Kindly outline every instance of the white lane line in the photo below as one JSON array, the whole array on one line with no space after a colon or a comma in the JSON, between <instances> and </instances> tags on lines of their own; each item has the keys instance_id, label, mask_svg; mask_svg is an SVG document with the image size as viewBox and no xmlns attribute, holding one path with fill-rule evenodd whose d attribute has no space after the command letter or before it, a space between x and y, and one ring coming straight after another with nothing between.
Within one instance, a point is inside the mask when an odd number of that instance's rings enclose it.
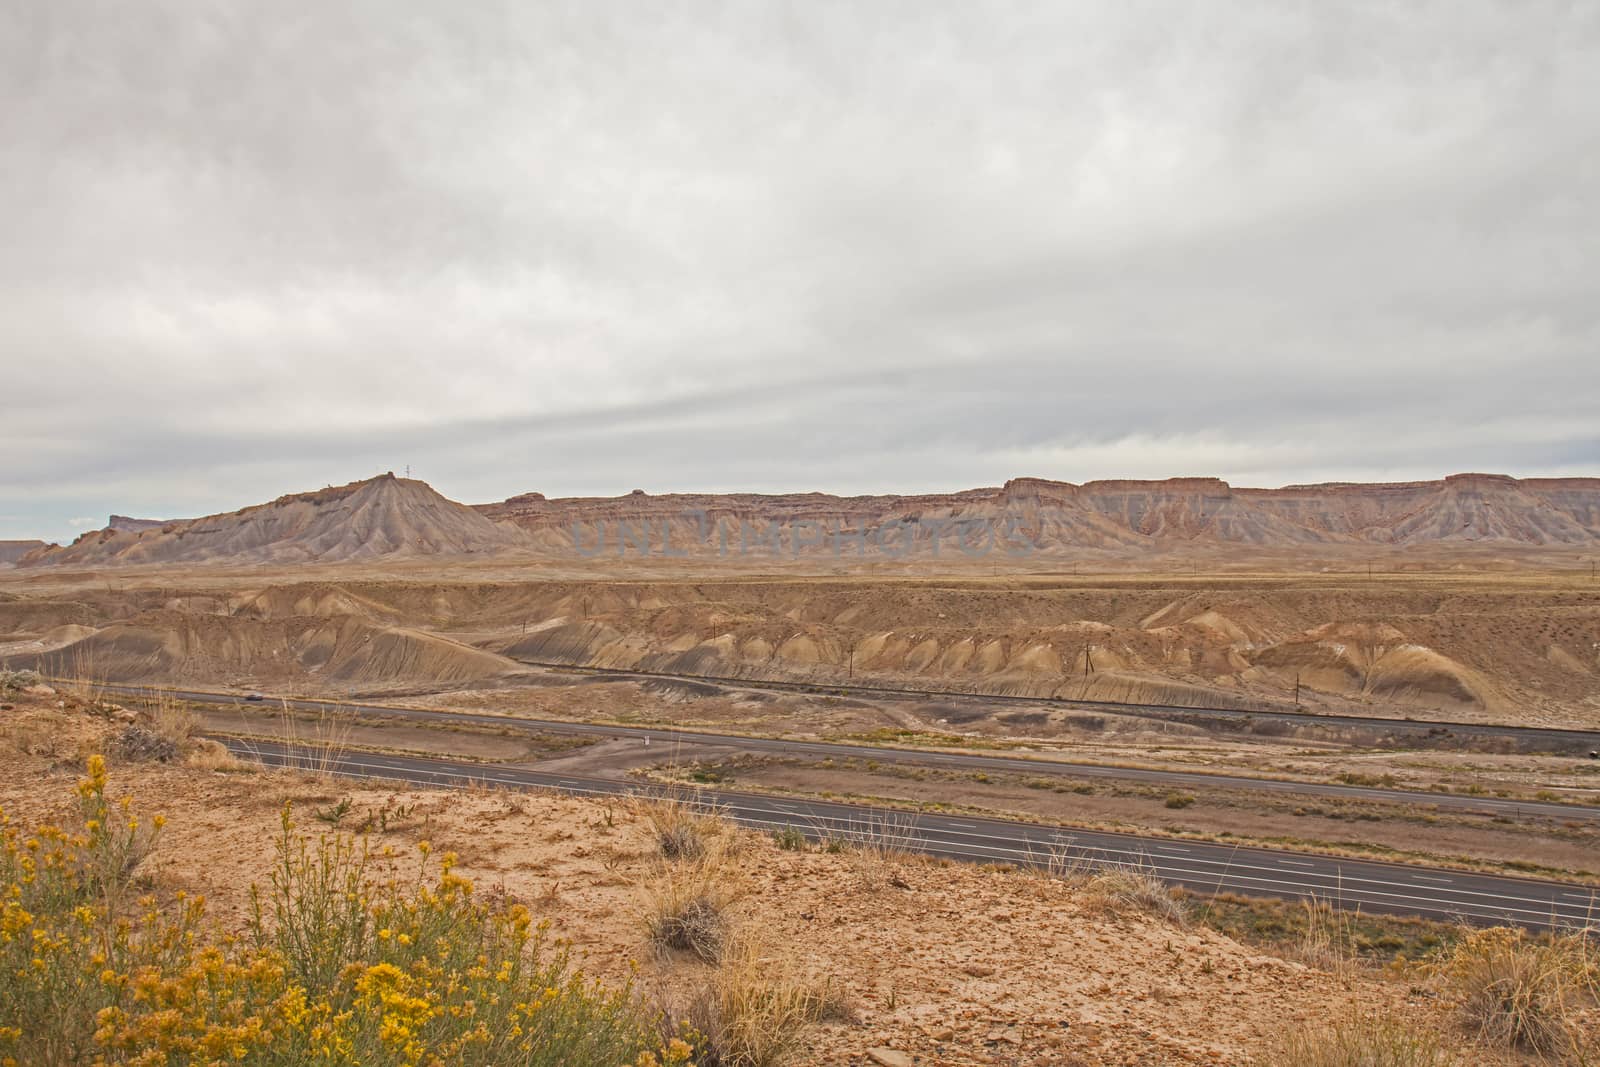
<instances>
[{"instance_id":1,"label":"white lane line","mask_svg":"<svg viewBox=\"0 0 1600 1067\"><path fill-rule=\"evenodd\" d=\"M1313 868L1317 865L1309 861L1288 859L1282 859L1278 861L1281 865L1288 865L1307 868Z\"/></svg>"},{"instance_id":2,"label":"white lane line","mask_svg":"<svg viewBox=\"0 0 1600 1067\"><path fill-rule=\"evenodd\" d=\"M1431 882L1439 884L1453 884L1454 879L1431 876L1422 874L1413 876L1419 880Z\"/></svg>"},{"instance_id":3,"label":"white lane line","mask_svg":"<svg viewBox=\"0 0 1600 1067\"><path fill-rule=\"evenodd\" d=\"M1416 890L1416 884L1340 874L1332 885L1256 877L1243 872L1262 871L1270 875L1282 875L1281 870L1235 861L1208 860L1203 858L1185 861L1222 868L1221 872L1158 867L1158 873L1224 882L1242 886L1246 883L1260 883L1259 888L1280 893L1286 890L1325 896L1332 890L1341 901L1381 904L1396 901L1413 905L1421 902L1432 909L1499 918L1521 913L1546 922L1561 905L1555 900L1511 896L1503 893L1455 889L1447 890L1459 896L1488 898L1490 903L1432 897L1418 897L1412 894L1358 889L1359 884ZM990 836L960 847L1028 860L1038 857L1033 847L1041 843L1035 839ZM1101 863L1148 862L1153 858L1145 849L1121 849L1087 845L1078 847L1081 853L1101 853L1105 858ZM613 795L620 790L587 788L569 780L557 780L579 794ZM471 775L440 771L429 773L430 781L445 779L474 780ZM366 764L346 757L339 766L385 770L396 769L378 764ZM859 816L844 818L817 817L819 822L834 823L848 828ZM732 803L723 805L731 813L761 811ZM763 825L789 826L750 816L740 820ZM1023 843L1025 849L1006 848L1000 841ZM546 783L528 782L529 787L550 788ZM1536 908L1515 907L1515 903L1535 904ZM1315 873L1309 876L1327 879L1334 876ZM966 837L974 835L957 834L948 836Z\"/></svg>"},{"instance_id":4,"label":"white lane line","mask_svg":"<svg viewBox=\"0 0 1600 1067\"><path fill-rule=\"evenodd\" d=\"M1163 846L1158 846L1161 851L1169 853L1188 854L1192 853L1191 849L1184 848L1173 846Z\"/></svg>"},{"instance_id":5,"label":"white lane line","mask_svg":"<svg viewBox=\"0 0 1600 1067\"><path fill-rule=\"evenodd\" d=\"M978 828L975 824L951 821L945 825L967 829L975 830Z\"/></svg>"}]
</instances>

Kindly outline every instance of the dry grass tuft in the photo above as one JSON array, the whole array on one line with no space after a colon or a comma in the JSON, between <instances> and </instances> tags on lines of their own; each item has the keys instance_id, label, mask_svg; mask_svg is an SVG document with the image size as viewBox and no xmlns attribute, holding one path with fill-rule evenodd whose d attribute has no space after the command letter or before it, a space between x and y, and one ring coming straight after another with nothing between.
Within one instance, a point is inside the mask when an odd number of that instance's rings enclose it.
<instances>
[{"instance_id":1,"label":"dry grass tuft","mask_svg":"<svg viewBox=\"0 0 1600 1067\"><path fill-rule=\"evenodd\" d=\"M1461 1021L1486 1043L1576 1062L1590 1062L1600 1049L1583 1025L1583 1016L1595 1008L1600 962L1593 945L1584 933L1572 933L1535 941L1522 931L1503 927L1475 931L1463 938L1437 971Z\"/></svg>"},{"instance_id":2,"label":"dry grass tuft","mask_svg":"<svg viewBox=\"0 0 1600 1067\"><path fill-rule=\"evenodd\" d=\"M769 1067L786 1062L800 1046L806 1026L825 1019L853 1020L855 1008L843 986L832 980L815 980L800 968L793 957L770 949L755 938L741 934L728 945L720 966L690 995L684 1020L703 1037L697 1062L704 1067Z\"/></svg>"},{"instance_id":3,"label":"dry grass tuft","mask_svg":"<svg viewBox=\"0 0 1600 1067\"><path fill-rule=\"evenodd\" d=\"M659 953L687 952L708 963L719 962L732 935L732 908L746 893L745 879L721 839L714 839L693 859L658 862L640 887L647 938Z\"/></svg>"},{"instance_id":4,"label":"dry grass tuft","mask_svg":"<svg viewBox=\"0 0 1600 1067\"><path fill-rule=\"evenodd\" d=\"M198 724L197 716L184 704L167 692L158 690L148 699L147 708L150 730L171 742L181 750L188 744Z\"/></svg>"},{"instance_id":5,"label":"dry grass tuft","mask_svg":"<svg viewBox=\"0 0 1600 1067\"><path fill-rule=\"evenodd\" d=\"M872 814L851 820L845 827L829 826L822 831L825 851L841 851L847 856L858 886L865 891L877 891L890 886L904 888L906 884L900 873L901 866L917 855L920 836L911 817L897 814Z\"/></svg>"},{"instance_id":6,"label":"dry grass tuft","mask_svg":"<svg viewBox=\"0 0 1600 1067\"><path fill-rule=\"evenodd\" d=\"M1318 900L1302 901L1305 925L1298 939L1290 949L1289 955L1308 965L1347 978L1360 965L1359 954L1356 945L1355 918L1352 913L1338 911L1326 902Z\"/></svg>"},{"instance_id":7,"label":"dry grass tuft","mask_svg":"<svg viewBox=\"0 0 1600 1067\"><path fill-rule=\"evenodd\" d=\"M215 740L201 738L195 740L185 761L187 766L200 770L227 773L247 773L255 770L255 765L241 761L234 757L225 746Z\"/></svg>"},{"instance_id":8,"label":"dry grass tuft","mask_svg":"<svg viewBox=\"0 0 1600 1067\"><path fill-rule=\"evenodd\" d=\"M320 708L314 717L297 715L284 700L279 709L281 738L291 754L283 760L283 766L319 779L331 778L350 746L351 715L326 707ZM251 754L262 764L269 762L252 750Z\"/></svg>"},{"instance_id":9,"label":"dry grass tuft","mask_svg":"<svg viewBox=\"0 0 1600 1067\"><path fill-rule=\"evenodd\" d=\"M1295 1029L1288 1034L1279 1048L1262 1061L1263 1067L1450 1067L1459 1061L1442 1048L1436 1036L1408 1022L1388 1017L1352 1016L1332 1022Z\"/></svg>"},{"instance_id":10,"label":"dry grass tuft","mask_svg":"<svg viewBox=\"0 0 1600 1067\"><path fill-rule=\"evenodd\" d=\"M703 802L692 794L672 794L640 798L632 802L635 814L647 821L657 842L661 855L669 859L696 860L705 854L713 840L725 836L729 828L715 807Z\"/></svg>"},{"instance_id":11,"label":"dry grass tuft","mask_svg":"<svg viewBox=\"0 0 1600 1067\"><path fill-rule=\"evenodd\" d=\"M1173 889L1149 871L1134 866L1110 866L1097 869L1082 882L1081 890L1090 904L1112 914L1133 910L1148 914L1180 926L1185 925L1188 917L1187 905L1174 894Z\"/></svg>"}]
</instances>

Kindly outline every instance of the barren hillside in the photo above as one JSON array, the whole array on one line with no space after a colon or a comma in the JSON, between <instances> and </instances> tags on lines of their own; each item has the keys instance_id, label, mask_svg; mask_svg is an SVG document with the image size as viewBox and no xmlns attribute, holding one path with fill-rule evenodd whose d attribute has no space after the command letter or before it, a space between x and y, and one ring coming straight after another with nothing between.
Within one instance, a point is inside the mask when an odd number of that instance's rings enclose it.
<instances>
[{"instance_id":1,"label":"barren hillside","mask_svg":"<svg viewBox=\"0 0 1600 1067\"><path fill-rule=\"evenodd\" d=\"M24 566L51 564L91 565L226 562L331 562L430 555L448 556L497 551L517 546L523 540L515 528L500 525L473 510L442 497L423 482L396 478L391 474L347 485L293 495L231 513L162 524L114 516L108 528L81 536L71 546L42 548L21 559Z\"/></svg>"},{"instance_id":2,"label":"barren hillside","mask_svg":"<svg viewBox=\"0 0 1600 1067\"><path fill-rule=\"evenodd\" d=\"M1128 559L1193 552L1219 557L1268 554L1335 556L1361 550L1493 549L1569 552L1600 548L1600 479L1519 479L1467 473L1432 482L1295 486L1279 489L1236 489L1215 478L1069 483L1019 477L1000 487L934 495L840 497L823 494L630 494L621 497L547 499L536 492L471 507L451 502L423 483L390 475L204 518L161 522L114 515L108 528L83 535L70 546L11 552L24 566L362 561L476 554L602 562L630 556L683 557L699 561L898 561L914 556L923 564L1003 564L1012 568L1042 559Z\"/></svg>"},{"instance_id":3,"label":"barren hillside","mask_svg":"<svg viewBox=\"0 0 1600 1067\"><path fill-rule=\"evenodd\" d=\"M0 565L14 563L29 553L45 547L45 542L34 540L8 540L0 542Z\"/></svg>"},{"instance_id":4,"label":"barren hillside","mask_svg":"<svg viewBox=\"0 0 1600 1067\"><path fill-rule=\"evenodd\" d=\"M772 523L796 528L800 552L829 553L838 530L844 554L893 554L908 535L930 550L935 539L948 555L975 554L993 537L991 552L1032 547L1048 552L1075 550L1114 553L1157 551L1187 544L1276 550L1321 545L1409 546L1484 543L1537 546L1591 546L1600 543L1600 479L1518 479L1488 474L1458 474L1439 481L1371 485L1341 483L1269 489L1234 488L1216 478L1182 478L1154 481L1099 481L1077 484L1019 477L1001 486L940 495L835 497L824 494L630 494L624 497L547 499L535 492L478 507L485 515L517 522L548 548L618 551L621 538L649 536L652 543L703 554L725 554L761 536ZM863 550L846 533L888 531L880 544L868 538ZM813 528L797 529L807 522L823 526L820 546ZM916 528L907 534L896 528L907 521ZM785 535L784 550L793 550L793 537Z\"/></svg>"},{"instance_id":5,"label":"barren hillside","mask_svg":"<svg viewBox=\"0 0 1600 1067\"><path fill-rule=\"evenodd\" d=\"M319 568L315 581L210 577L200 586L163 571L121 591L93 580L52 593L26 584L0 596L0 663L74 675L88 669L109 680L187 682L334 691L438 689L508 677L529 665L550 664L830 685L856 684L1202 706L1289 706L1298 683L1301 703L1344 711L1591 726L1600 718L1600 591L1585 578L1349 576L1145 579L1112 577L937 579L465 580L420 575L407 581L338 578Z\"/></svg>"}]
</instances>

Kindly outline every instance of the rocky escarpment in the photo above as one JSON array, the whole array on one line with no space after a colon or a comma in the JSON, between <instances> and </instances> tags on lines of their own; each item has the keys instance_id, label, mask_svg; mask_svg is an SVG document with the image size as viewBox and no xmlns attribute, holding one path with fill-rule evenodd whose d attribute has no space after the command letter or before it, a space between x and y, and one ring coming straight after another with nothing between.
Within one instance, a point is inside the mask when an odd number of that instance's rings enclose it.
<instances>
[{"instance_id":1,"label":"rocky escarpment","mask_svg":"<svg viewBox=\"0 0 1600 1067\"><path fill-rule=\"evenodd\" d=\"M45 542L37 540L2 540L0 544L0 565L14 563L30 553L45 547Z\"/></svg>"},{"instance_id":2,"label":"rocky escarpment","mask_svg":"<svg viewBox=\"0 0 1600 1067\"><path fill-rule=\"evenodd\" d=\"M984 536L993 529L1017 544L1044 550L1080 549L1122 551L1214 544L1286 549L1312 545L1411 545L1480 543L1540 546L1582 546L1600 543L1600 479L1516 479L1501 475L1460 474L1437 481L1376 484L1337 483L1268 489L1235 488L1216 478L1097 481L1080 484L1019 477L1000 487L933 495L840 497L823 494L647 494L639 491L613 498L548 498L535 492L477 507L485 516L518 524L546 547L615 549L623 537L693 552L727 551L729 544L760 538L772 525L794 530L811 523L824 527L821 539L810 528L798 538L800 551L826 551L838 536L911 524L910 536L923 544L942 537L953 554L964 525Z\"/></svg>"},{"instance_id":3,"label":"rocky escarpment","mask_svg":"<svg viewBox=\"0 0 1600 1067\"><path fill-rule=\"evenodd\" d=\"M156 525L113 526L81 536L68 547L51 546L31 552L20 560L22 566L68 563L78 565L145 563L264 562L345 562L373 559L494 552L523 545L528 538L514 526L502 526L480 512L445 498L423 482L388 475L313 492L292 495L230 513Z\"/></svg>"}]
</instances>

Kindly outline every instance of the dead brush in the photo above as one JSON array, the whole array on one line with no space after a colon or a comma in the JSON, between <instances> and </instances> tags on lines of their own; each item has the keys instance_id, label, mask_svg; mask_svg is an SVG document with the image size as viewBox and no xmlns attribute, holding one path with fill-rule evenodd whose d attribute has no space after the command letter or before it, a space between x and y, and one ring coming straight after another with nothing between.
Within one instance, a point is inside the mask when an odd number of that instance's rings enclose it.
<instances>
[{"instance_id":1,"label":"dead brush","mask_svg":"<svg viewBox=\"0 0 1600 1067\"><path fill-rule=\"evenodd\" d=\"M674 952L686 952L707 963L720 962L731 935L734 908L747 892L746 880L725 846L719 840L691 860L659 860L640 885L643 921L648 941L662 957Z\"/></svg>"},{"instance_id":2,"label":"dead brush","mask_svg":"<svg viewBox=\"0 0 1600 1067\"><path fill-rule=\"evenodd\" d=\"M1358 964L1353 914L1337 911L1326 901L1312 899L1301 902L1305 918L1304 928L1289 953L1300 962L1347 978Z\"/></svg>"},{"instance_id":3,"label":"dead brush","mask_svg":"<svg viewBox=\"0 0 1600 1067\"><path fill-rule=\"evenodd\" d=\"M148 720L147 726L152 732L169 741L180 750L188 745L198 724L198 718L187 706L173 697L171 693L163 690L157 690L145 699L145 709Z\"/></svg>"},{"instance_id":4,"label":"dead brush","mask_svg":"<svg viewBox=\"0 0 1600 1067\"><path fill-rule=\"evenodd\" d=\"M1118 864L1098 868L1082 882L1081 891L1090 904L1112 915L1131 910L1148 914L1180 926L1187 924L1188 912L1187 905L1173 894L1172 888L1151 872L1136 866Z\"/></svg>"},{"instance_id":5,"label":"dead brush","mask_svg":"<svg viewBox=\"0 0 1600 1067\"><path fill-rule=\"evenodd\" d=\"M878 891L888 887L909 888L901 870L918 852L921 838L911 817L895 814L875 813L868 816L852 819L844 826L832 824L820 829L819 834L825 842L824 852L842 851L846 855L858 886L865 891Z\"/></svg>"},{"instance_id":6,"label":"dead brush","mask_svg":"<svg viewBox=\"0 0 1600 1067\"><path fill-rule=\"evenodd\" d=\"M849 1021L854 1018L854 1007L842 985L831 979L818 980L806 973L792 956L776 951L751 935L741 934L729 941L720 966L691 991L681 1019L704 1037L698 1061L703 1067L772 1067L788 1061L801 1044L806 1027L823 1020Z\"/></svg>"},{"instance_id":7,"label":"dead brush","mask_svg":"<svg viewBox=\"0 0 1600 1067\"><path fill-rule=\"evenodd\" d=\"M280 702L280 729L286 753L282 760L283 765L316 778L331 778L348 751L351 728L351 717L326 707L320 708L315 717L306 722L292 710L286 700Z\"/></svg>"},{"instance_id":8,"label":"dead brush","mask_svg":"<svg viewBox=\"0 0 1600 1067\"><path fill-rule=\"evenodd\" d=\"M1460 1021L1486 1043L1571 1062L1590 1063L1600 1051L1600 1045L1583 1027L1584 1016L1595 1009L1600 962L1587 932L1574 932L1536 939L1519 930L1500 927L1472 932L1464 937L1436 970L1447 998L1453 1003Z\"/></svg>"},{"instance_id":9,"label":"dead brush","mask_svg":"<svg viewBox=\"0 0 1600 1067\"><path fill-rule=\"evenodd\" d=\"M1384 1016L1352 1014L1330 1021L1292 1028L1270 1054L1258 1061L1260 1067L1454 1067L1459 1061L1441 1045L1438 1036L1416 1026L1413 1021Z\"/></svg>"},{"instance_id":10,"label":"dead brush","mask_svg":"<svg viewBox=\"0 0 1600 1067\"><path fill-rule=\"evenodd\" d=\"M200 738L195 740L185 761L186 765L192 768L221 773L249 773L254 771L258 766L238 759L221 743L211 739Z\"/></svg>"},{"instance_id":11,"label":"dead brush","mask_svg":"<svg viewBox=\"0 0 1600 1067\"><path fill-rule=\"evenodd\" d=\"M698 859L707 852L710 841L727 836L729 827L715 806L704 803L691 794L670 793L663 795L638 798L632 802L634 813L648 823L662 856L669 859Z\"/></svg>"}]
</instances>

